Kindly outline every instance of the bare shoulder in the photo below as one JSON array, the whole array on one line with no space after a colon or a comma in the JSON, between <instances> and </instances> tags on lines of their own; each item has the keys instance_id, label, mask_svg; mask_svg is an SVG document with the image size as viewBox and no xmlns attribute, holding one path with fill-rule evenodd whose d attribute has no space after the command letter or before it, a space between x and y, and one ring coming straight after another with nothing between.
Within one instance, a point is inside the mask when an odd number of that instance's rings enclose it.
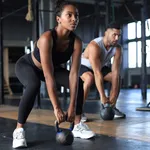
<instances>
[{"instance_id":1,"label":"bare shoulder","mask_svg":"<svg viewBox=\"0 0 150 150\"><path fill-rule=\"evenodd\" d=\"M87 45L87 46L84 51L83 56L84 57L89 59L90 58L98 58L100 55L100 47L98 46L96 42L92 41Z\"/></svg>"},{"instance_id":2,"label":"bare shoulder","mask_svg":"<svg viewBox=\"0 0 150 150\"><path fill-rule=\"evenodd\" d=\"M38 46L40 46L42 44L47 44L45 43L49 44L48 43L50 44L52 41L52 35L51 31L47 31L42 34L37 42Z\"/></svg>"},{"instance_id":3,"label":"bare shoulder","mask_svg":"<svg viewBox=\"0 0 150 150\"><path fill-rule=\"evenodd\" d=\"M117 49L122 51L122 46L119 44L117 44L116 47Z\"/></svg>"},{"instance_id":4,"label":"bare shoulder","mask_svg":"<svg viewBox=\"0 0 150 150\"><path fill-rule=\"evenodd\" d=\"M96 54L99 54L100 52L100 48L96 42L95 41L91 41L88 45L87 48L89 52L89 54L94 54L92 53Z\"/></svg>"},{"instance_id":5,"label":"bare shoulder","mask_svg":"<svg viewBox=\"0 0 150 150\"><path fill-rule=\"evenodd\" d=\"M116 47L116 54L115 55L119 57L122 56L123 50L121 45L119 44L117 44Z\"/></svg>"},{"instance_id":6,"label":"bare shoulder","mask_svg":"<svg viewBox=\"0 0 150 150\"><path fill-rule=\"evenodd\" d=\"M75 43L78 44L82 44L82 41L80 37L76 35L75 38Z\"/></svg>"},{"instance_id":7,"label":"bare shoulder","mask_svg":"<svg viewBox=\"0 0 150 150\"><path fill-rule=\"evenodd\" d=\"M81 54L82 50L82 40L77 36L75 36L74 45L74 50L80 52Z\"/></svg>"}]
</instances>

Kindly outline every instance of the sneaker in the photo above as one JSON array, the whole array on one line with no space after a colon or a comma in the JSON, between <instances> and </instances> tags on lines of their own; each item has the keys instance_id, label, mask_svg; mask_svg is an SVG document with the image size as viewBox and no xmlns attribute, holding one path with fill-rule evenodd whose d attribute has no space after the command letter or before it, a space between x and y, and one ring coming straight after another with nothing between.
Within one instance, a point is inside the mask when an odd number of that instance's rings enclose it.
<instances>
[{"instance_id":1,"label":"sneaker","mask_svg":"<svg viewBox=\"0 0 150 150\"><path fill-rule=\"evenodd\" d=\"M114 118L126 118L126 115L122 112L118 111L120 110L115 107L114 110L115 114Z\"/></svg>"},{"instance_id":2,"label":"sneaker","mask_svg":"<svg viewBox=\"0 0 150 150\"><path fill-rule=\"evenodd\" d=\"M95 133L89 129L89 128L85 123L81 122L80 123L75 125L73 131L72 132L74 136L74 137L83 139L87 139L91 138L95 136Z\"/></svg>"},{"instance_id":3,"label":"sneaker","mask_svg":"<svg viewBox=\"0 0 150 150\"><path fill-rule=\"evenodd\" d=\"M17 128L19 129L15 129L13 133L13 143L12 147L14 148L27 147L27 145L25 137L25 132L23 128Z\"/></svg>"},{"instance_id":4,"label":"sneaker","mask_svg":"<svg viewBox=\"0 0 150 150\"><path fill-rule=\"evenodd\" d=\"M87 118L85 114L83 113L81 116L81 122L86 122L87 120Z\"/></svg>"}]
</instances>

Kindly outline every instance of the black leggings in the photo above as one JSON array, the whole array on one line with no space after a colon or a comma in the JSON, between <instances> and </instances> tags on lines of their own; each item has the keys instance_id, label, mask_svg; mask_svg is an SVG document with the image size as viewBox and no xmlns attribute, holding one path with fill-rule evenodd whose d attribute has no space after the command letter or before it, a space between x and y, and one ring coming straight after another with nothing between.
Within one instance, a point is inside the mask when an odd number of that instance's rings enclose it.
<instances>
[{"instance_id":1,"label":"black leggings","mask_svg":"<svg viewBox=\"0 0 150 150\"><path fill-rule=\"evenodd\" d=\"M42 71L35 66L32 60L31 55L32 54L27 54L23 56L17 61L15 71L16 71L16 75L25 88L22 98L20 102L19 107L18 122L22 124L23 124L26 122L27 118L31 111L33 107L36 95L37 95L40 88L41 82L41 81L45 81L44 76ZM54 69L54 75L56 83L65 87L65 88L69 88L69 71L63 68L59 67L58 67ZM78 91L77 98L76 111L76 115L81 115L82 113L83 101L83 97L84 93L83 92L83 83L81 79L79 77Z\"/></svg>"}]
</instances>

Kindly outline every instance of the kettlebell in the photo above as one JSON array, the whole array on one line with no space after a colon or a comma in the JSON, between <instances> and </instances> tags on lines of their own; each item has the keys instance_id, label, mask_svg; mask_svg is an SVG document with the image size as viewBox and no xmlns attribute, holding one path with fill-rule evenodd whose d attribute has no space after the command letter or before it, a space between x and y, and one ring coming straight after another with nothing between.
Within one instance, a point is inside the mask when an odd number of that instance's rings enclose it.
<instances>
[{"instance_id":1,"label":"kettlebell","mask_svg":"<svg viewBox=\"0 0 150 150\"><path fill-rule=\"evenodd\" d=\"M56 135L56 142L62 145L71 145L73 143L74 139L74 137L72 131L74 127L74 123L70 123L70 127L67 129L61 129L60 130L58 121L55 121L55 125Z\"/></svg>"},{"instance_id":2,"label":"kettlebell","mask_svg":"<svg viewBox=\"0 0 150 150\"><path fill-rule=\"evenodd\" d=\"M111 105L112 104L107 103L105 104L101 104L100 117L104 120L113 120L114 118L115 113Z\"/></svg>"}]
</instances>

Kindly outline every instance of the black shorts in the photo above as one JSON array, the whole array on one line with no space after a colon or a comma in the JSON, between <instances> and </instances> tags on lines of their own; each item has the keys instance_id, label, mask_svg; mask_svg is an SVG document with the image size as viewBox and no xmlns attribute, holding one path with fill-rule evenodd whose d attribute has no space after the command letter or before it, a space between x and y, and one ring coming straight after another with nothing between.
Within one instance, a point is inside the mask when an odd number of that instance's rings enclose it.
<instances>
[{"instance_id":1,"label":"black shorts","mask_svg":"<svg viewBox=\"0 0 150 150\"><path fill-rule=\"evenodd\" d=\"M84 73L90 71L93 75L93 70L92 70L89 68L83 65L80 66L80 70L79 74L80 76ZM104 77L109 73L111 72L111 68L107 66L104 66L101 70L103 77Z\"/></svg>"}]
</instances>

